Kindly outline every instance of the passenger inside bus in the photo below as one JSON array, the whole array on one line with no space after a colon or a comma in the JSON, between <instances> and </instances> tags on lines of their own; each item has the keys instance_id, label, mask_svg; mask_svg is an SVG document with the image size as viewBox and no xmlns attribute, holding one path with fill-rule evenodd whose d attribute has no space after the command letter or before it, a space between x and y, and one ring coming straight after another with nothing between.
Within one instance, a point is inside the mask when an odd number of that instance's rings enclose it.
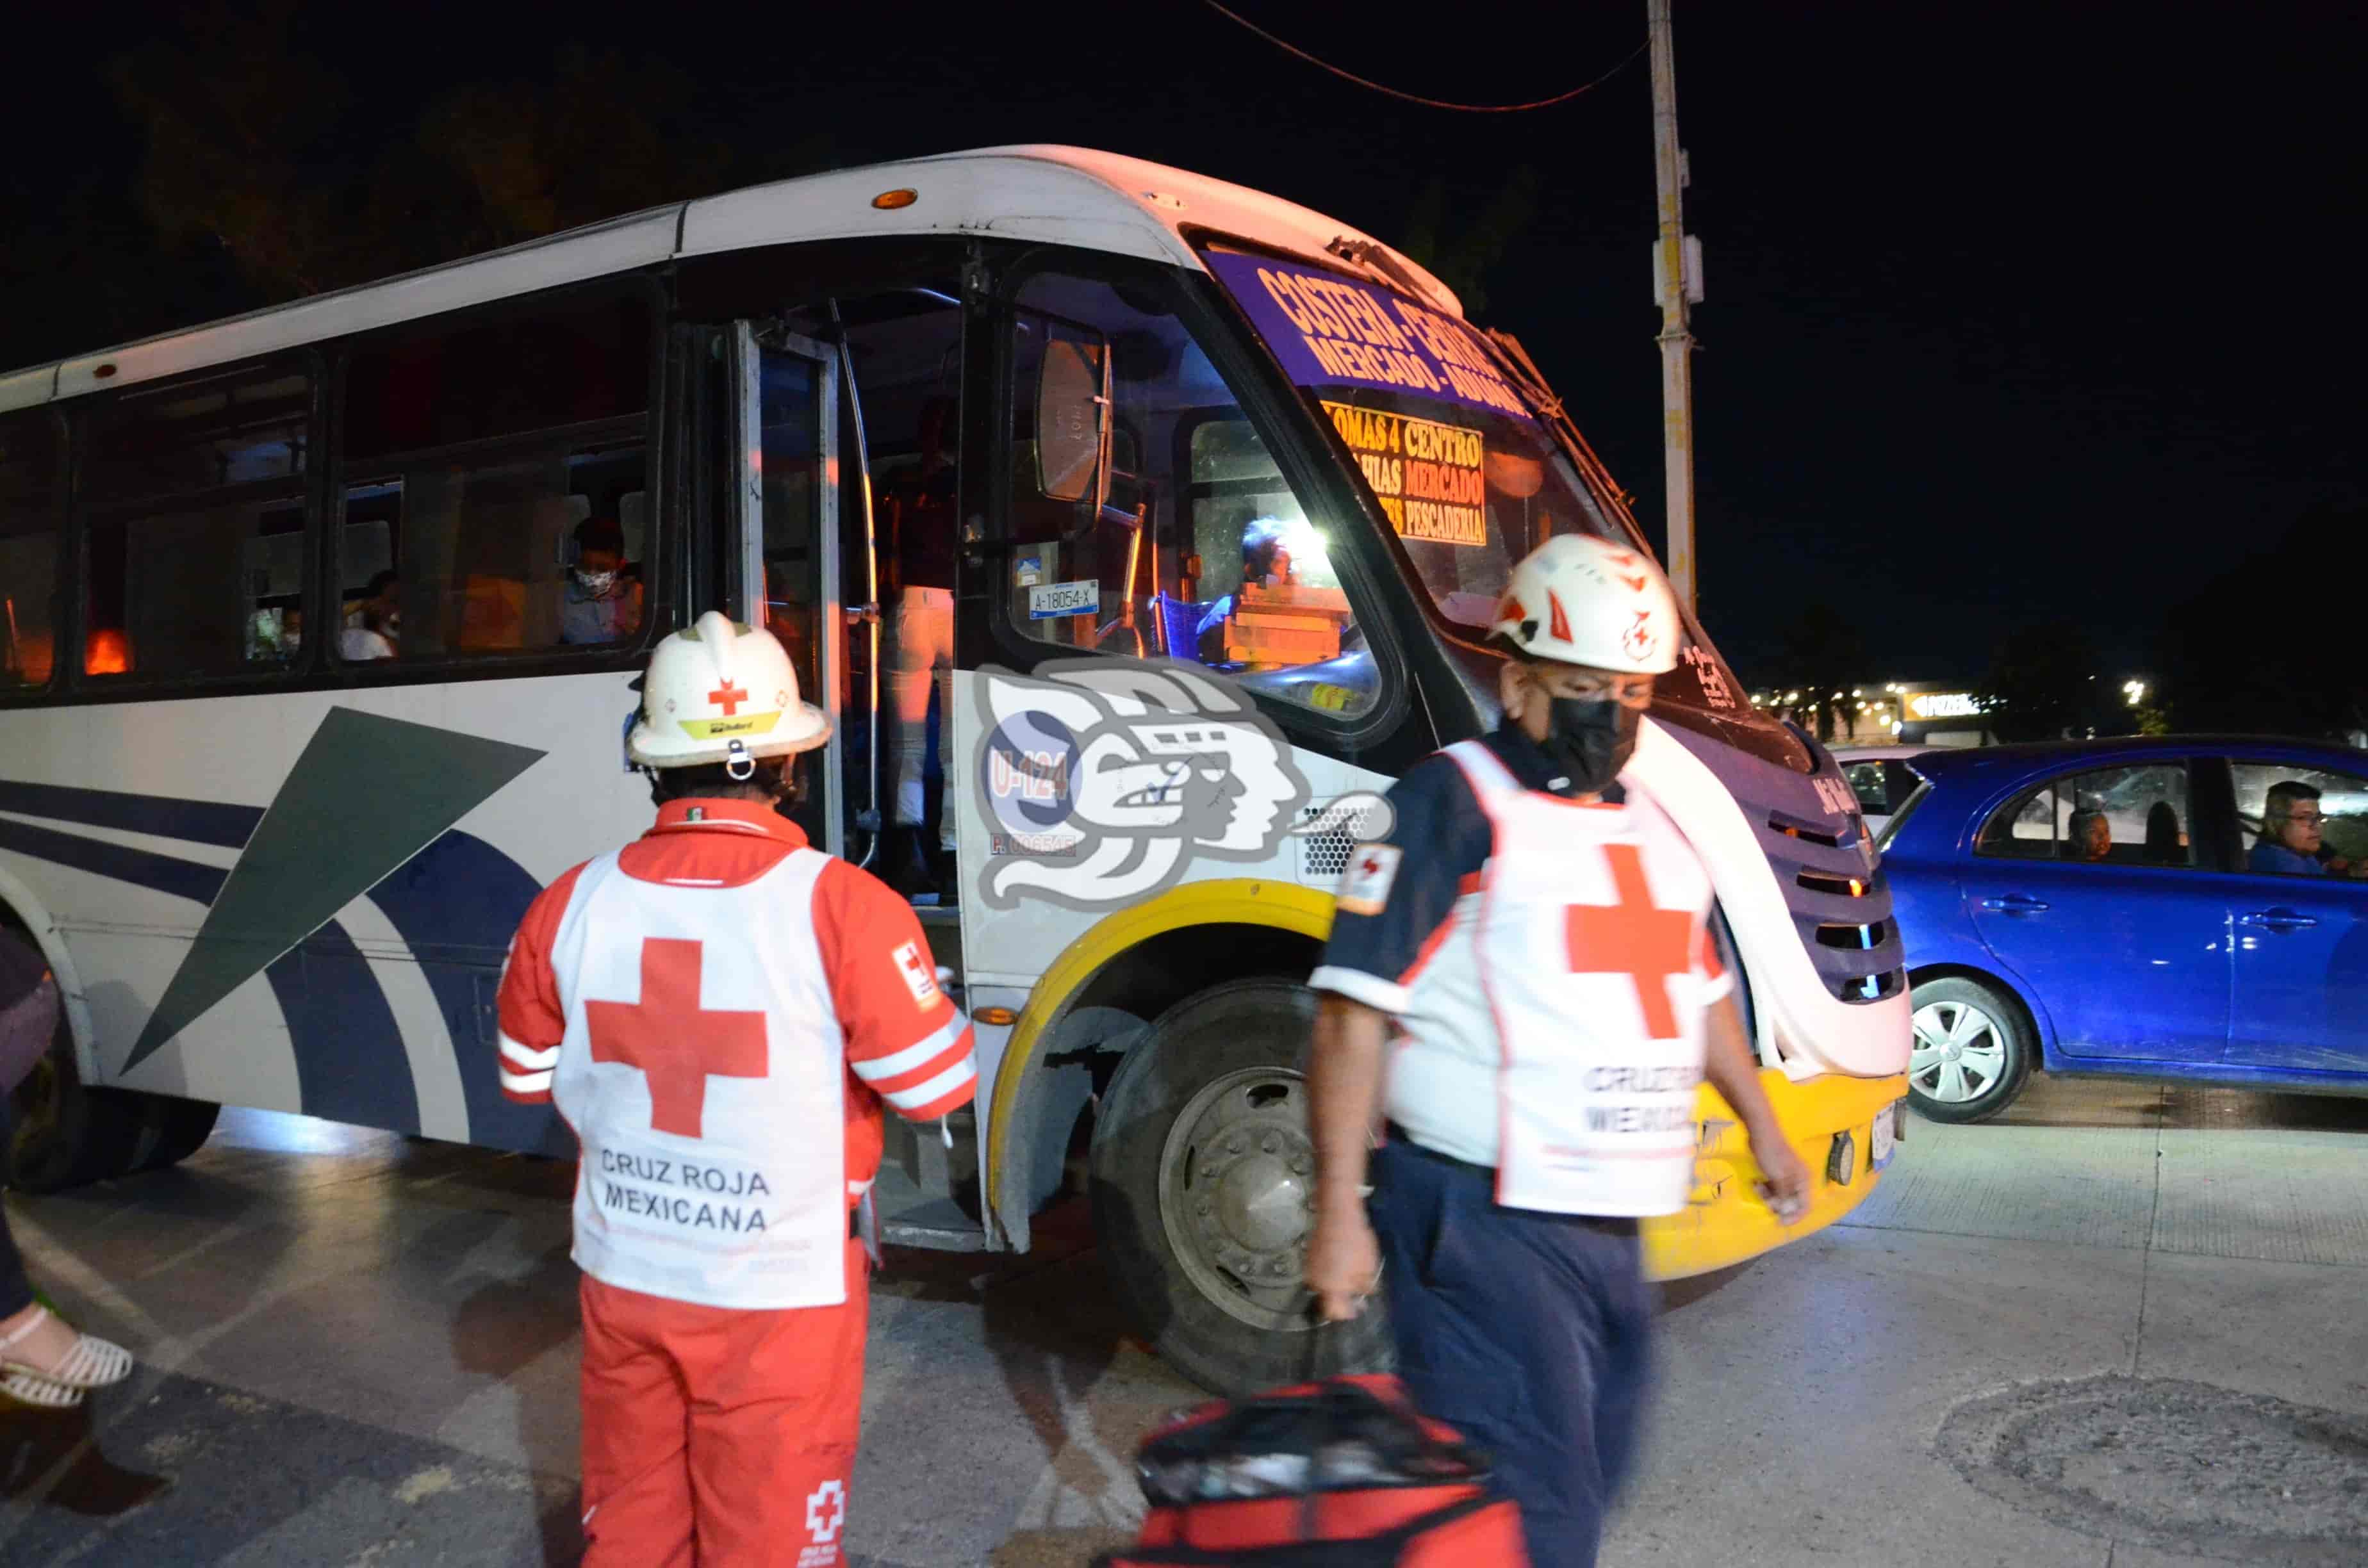
<instances>
[{"instance_id":1,"label":"passenger inside bus","mask_svg":"<svg viewBox=\"0 0 2368 1568\"><path fill-rule=\"evenodd\" d=\"M575 559L564 585L561 621L561 642L569 644L602 643L628 639L639 630L642 614L642 588L637 575L628 576L624 569L624 541L621 525L613 516L596 515L580 523L575 530Z\"/></svg>"},{"instance_id":2,"label":"passenger inside bus","mask_svg":"<svg viewBox=\"0 0 2368 1568\"><path fill-rule=\"evenodd\" d=\"M338 651L340 658L347 662L364 662L396 657L399 642L401 585L396 572L383 569L371 578L347 625L340 630Z\"/></svg>"},{"instance_id":3,"label":"passenger inside bus","mask_svg":"<svg viewBox=\"0 0 2368 1568\"><path fill-rule=\"evenodd\" d=\"M956 404L949 396L930 396L921 403L915 436L916 462L901 468L882 488L879 548L885 617L886 705L894 718L888 755L894 765L893 831L883 870L891 883L905 892L953 892L951 869L955 845L955 820L942 797L942 767L929 766L939 755L953 660L953 596L956 545ZM937 843L940 865L932 870L925 850L929 784L934 779L940 787Z\"/></svg>"}]
</instances>

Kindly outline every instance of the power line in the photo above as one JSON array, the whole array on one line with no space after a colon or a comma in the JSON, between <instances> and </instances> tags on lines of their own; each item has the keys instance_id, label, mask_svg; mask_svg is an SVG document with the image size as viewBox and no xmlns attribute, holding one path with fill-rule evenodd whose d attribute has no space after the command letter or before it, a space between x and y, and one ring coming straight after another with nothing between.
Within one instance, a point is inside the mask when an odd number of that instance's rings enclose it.
<instances>
[{"instance_id":1,"label":"power line","mask_svg":"<svg viewBox=\"0 0 2368 1568\"><path fill-rule=\"evenodd\" d=\"M1567 92L1541 100L1511 105L1474 105L1444 101L1407 93L1352 74L1273 35L1213 0L1203 0L1211 8L1283 51L1347 81L1404 101L1435 108L1474 113L1512 113L1548 108L1575 99L1604 83L1645 52L1649 43L1644 43L1599 77Z\"/></svg>"}]
</instances>

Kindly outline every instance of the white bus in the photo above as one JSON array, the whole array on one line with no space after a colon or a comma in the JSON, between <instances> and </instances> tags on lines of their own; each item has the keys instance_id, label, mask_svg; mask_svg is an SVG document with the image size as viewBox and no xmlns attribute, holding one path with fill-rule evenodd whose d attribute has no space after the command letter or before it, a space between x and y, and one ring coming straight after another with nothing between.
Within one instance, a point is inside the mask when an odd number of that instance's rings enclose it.
<instances>
[{"instance_id":1,"label":"white bus","mask_svg":"<svg viewBox=\"0 0 2368 1568\"><path fill-rule=\"evenodd\" d=\"M56 1049L16 1096L15 1181L40 1190L170 1163L200 1145L224 1103L565 1158L564 1127L497 1091L493 996L509 935L538 887L646 825L650 797L621 755L635 676L654 641L712 606L779 631L836 725L802 814L818 845L885 870L933 858L908 887L977 1031L984 1089L953 1133L894 1142L877 1195L891 1242L1025 1250L1031 1219L1082 1165L1112 1271L1158 1348L1212 1386L1267 1383L1298 1367L1308 1147L1299 1060L1347 829L1283 837L1262 861L1196 860L1173 887L1112 910L987 898L978 872L1011 846L997 811L957 809L958 853L936 855L946 799L969 799L982 713L929 675L1103 654L1167 655L1233 676L1287 741L1315 812L1495 722L1486 626L1513 560L1559 528L1644 541L1620 494L1512 337L1467 326L1452 293L1386 244L1292 203L1166 167L1067 148L1020 146L839 172L669 206L489 256L0 376L0 915L46 951L67 998ZM1759 1201L1734 1119L1705 1086L1694 1204L1647 1237L1663 1277L1726 1266L1833 1220L1871 1191L1895 1134L1909 1034L1890 900L1847 785L1814 741L1756 714L1697 628L1648 724L1635 762L1712 862L1772 1098L1820 1182L1811 1221L1787 1233ZM1042 790L1023 767L980 787Z\"/></svg>"}]
</instances>

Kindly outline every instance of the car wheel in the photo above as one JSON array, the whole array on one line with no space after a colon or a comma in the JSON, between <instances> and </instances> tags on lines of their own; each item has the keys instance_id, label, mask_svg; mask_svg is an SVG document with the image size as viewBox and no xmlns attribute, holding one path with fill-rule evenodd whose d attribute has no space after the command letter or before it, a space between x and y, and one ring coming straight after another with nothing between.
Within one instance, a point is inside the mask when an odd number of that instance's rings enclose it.
<instances>
[{"instance_id":1,"label":"car wheel","mask_svg":"<svg viewBox=\"0 0 2368 1568\"><path fill-rule=\"evenodd\" d=\"M1311 1367L1312 1300L1303 1282L1315 1169L1302 1060L1316 1010L1315 994L1303 984L1264 978L1219 985L1192 995L1160 1017L1122 1061L1100 1103L1090 1153L1097 1242L1140 1330L1166 1360L1201 1385L1223 1394L1241 1394L1304 1378ZM1369 1369L1386 1360L1386 1325L1371 1303L1356 1320L1326 1332L1322 1370Z\"/></svg>"},{"instance_id":2,"label":"car wheel","mask_svg":"<svg viewBox=\"0 0 2368 1568\"><path fill-rule=\"evenodd\" d=\"M2020 1094L2032 1070L2036 1052L2030 1030L2018 1006L1994 988L1971 979L1945 978L1916 986L1911 996L1913 1040L1909 1070L1909 1101L1919 1113L1934 1121L1975 1123L1998 1115Z\"/></svg>"}]
</instances>

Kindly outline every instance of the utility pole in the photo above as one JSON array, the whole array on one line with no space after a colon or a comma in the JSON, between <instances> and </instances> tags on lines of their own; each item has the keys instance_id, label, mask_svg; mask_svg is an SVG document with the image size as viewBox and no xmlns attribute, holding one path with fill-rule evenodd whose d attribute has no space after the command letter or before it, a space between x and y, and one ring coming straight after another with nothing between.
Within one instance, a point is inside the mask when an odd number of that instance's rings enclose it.
<instances>
[{"instance_id":1,"label":"utility pole","mask_svg":"<svg viewBox=\"0 0 2368 1568\"><path fill-rule=\"evenodd\" d=\"M1696 604L1691 365L1692 344L1687 306L1702 301L1699 244L1684 234L1680 193L1687 181L1686 159L1677 134L1670 0L1647 0L1659 232L1655 251L1655 280L1663 319L1658 339L1662 359L1668 575L1679 603L1690 612Z\"/></svg>"}]
</instances>

